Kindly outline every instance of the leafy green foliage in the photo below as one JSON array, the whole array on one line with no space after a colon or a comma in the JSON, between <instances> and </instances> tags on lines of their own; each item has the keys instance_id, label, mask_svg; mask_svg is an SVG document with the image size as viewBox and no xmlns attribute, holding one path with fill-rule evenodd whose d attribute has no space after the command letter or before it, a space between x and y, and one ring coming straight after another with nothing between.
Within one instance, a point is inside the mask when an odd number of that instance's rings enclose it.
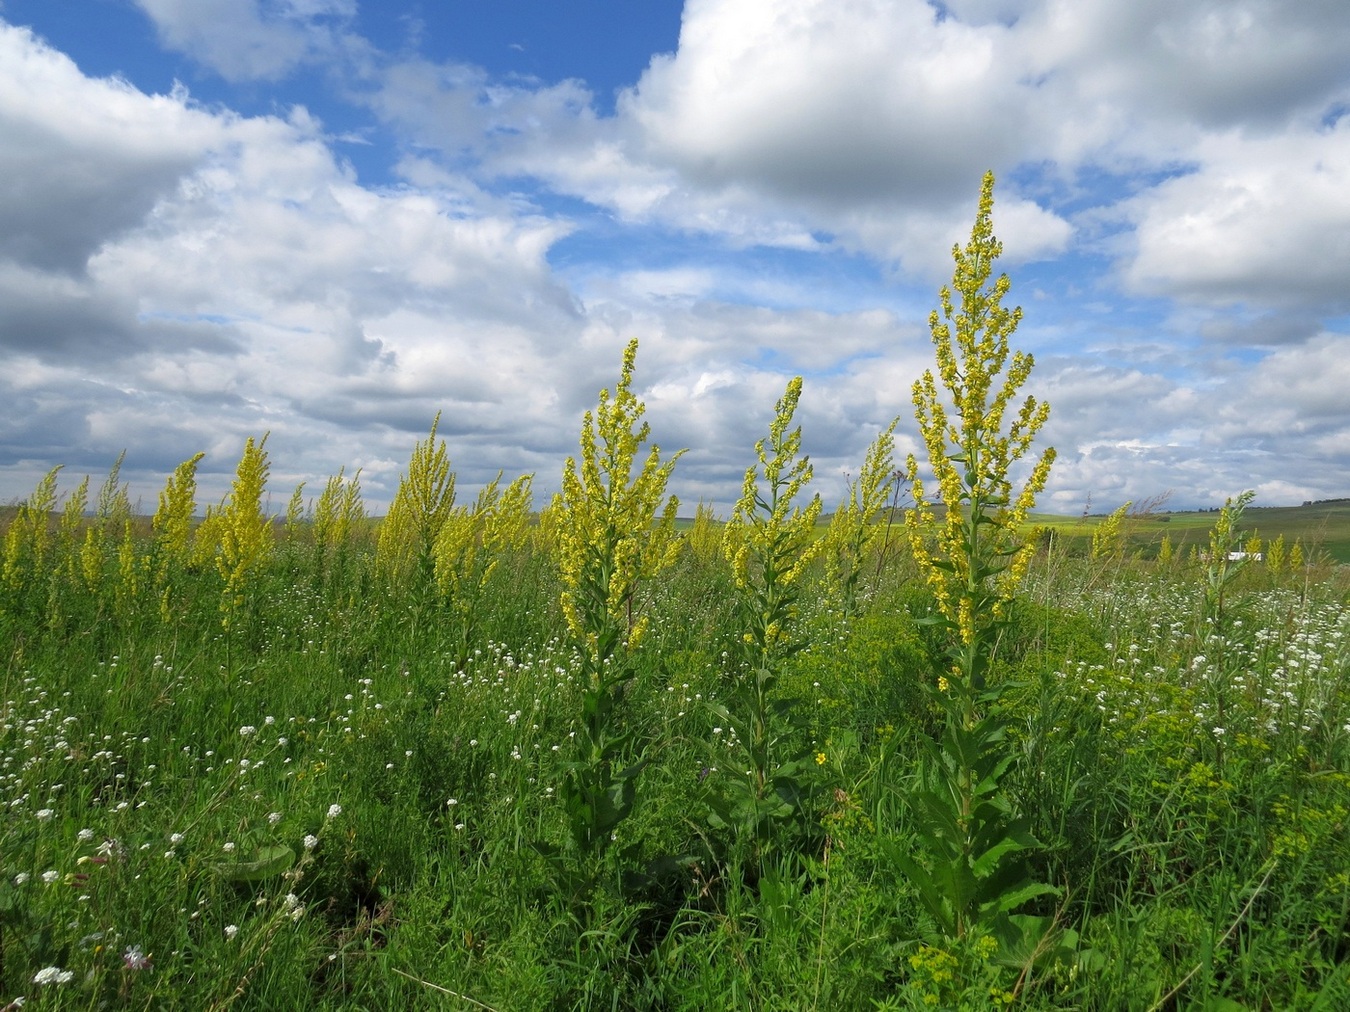
<instances>
[{"instance_id":1,"label":"leafy green foliage","mask_svg":"<svg viewBox=\"0 0 1350 1012\"><path fill-rule=\"evenodd\" d=\"M724 703L709 704L714 716L728 729L737 754L744 753L745 774L729 773L714 780L709 796L713 826L733 830L750 849L750 862L756 868L778 825L801 817L810 786L810 769L798 729L802 723L798 702L775 693L783 665L805 645L797 635L798 598L806 567L822 547L812 532L822 504L816 495L803 506L799 499L813 475L809 459L800 454L801 428L789 429L801 394L802 380L794 378L777 404L768 436L756 443L758 463L747 469L742 494L724 534L724 548L740 593L737 611L741 632L732 652Z\"/></svg>"},{"instance_id":2,"label":"leafy green foliage","mask_svg":"<svg viewBox=\"0 0 1350 1012\"><path fill-rule=\"evenodd\" d=\"M636 797L636 778L647 761L633 757L640 749L638 730L621 727L619 706L624 688L634 675L629 660L648 624L637 597L641 584L674 562L680 544L674 539L674 518L679 501L673 496L661 503L678 454L662 463L659 448L653 444L638 474L632 474L639 452L651 433L642 417L646 408L630 390L638 342L632 341L625 350L620 379L613 394L602 389L596 414L587 413L582 424L580 465L569 457L563 474L563 491L556 504L560 515L559 544L563 613L584 663L585 677L580 703L580 732L562 792L562 802L576 848L599 858L608 847L618 826L632 812Z\"/></svg>"}]
</instances>

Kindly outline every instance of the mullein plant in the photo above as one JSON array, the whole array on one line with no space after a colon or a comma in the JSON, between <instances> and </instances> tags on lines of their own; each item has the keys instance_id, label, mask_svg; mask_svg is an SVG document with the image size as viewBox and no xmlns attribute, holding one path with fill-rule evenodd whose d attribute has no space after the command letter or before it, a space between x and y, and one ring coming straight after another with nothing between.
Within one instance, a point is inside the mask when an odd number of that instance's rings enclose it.
<instances>
[{"instance_id":1,"label":"mullein plant","mask_svg":"<svg viewBox=\"0 0 1350 1012\"><path fill-rule=\"evenodd\" d=\"M101 568L109 559L113 561L111 593L115 612L125 620L137 612L144 576L144 561L135 544L128 485L120 480L120 471L125 459L124 449L111 467L99 490L92 528L93 536L87 540L90 564L97 558Z\"/></svg>"},{"instance_id":2,"label":"mullein plant","mask_svg":"<svg viewBox=\"0 0 1350 1012\"><path fill-rule=\"evenodd\" d=\"M72 616L84 597L79 558L79 536L88 502L89 479L86 475L72 493L66 496L57 521L56 536L53 544L45 610L48 627L53 630L61 629Z\"/></svg>"},{"instance_id":3,"label":"mullein plant","mask_svg":"<svg viewBox=\"0 0 1350 1012\"><path fill-rule=\"evenodd\" d=\"M1093 529L1091 551L1091 559L1096 560L1110 560L1119 561L1124 558L1127 542L1124 522L1133 502L1128 500L1105 518Z\"/></svg>"},{"instance_id":4,"label":"mullein plant","mask_svg":"<svg viewBox=\"0 0 1350 1012\"><path fill-rule=\"evenodd\" d=\"M55 629L63 623L70 606L70 589L66 578L82 508L80 497L87 494L87 479L67 501L63 510L57 515L58 502L57 477L63 466L58 465L45 474L29 497L18 506L3 540L3 559L0 565L0 585L4 591L4 609L17 617L21 615L44 616L49 627ZM58 517L54 539L50 521L54 515Z\"/></svg>"},{"instance_id":5,"label":"mullein plant","mask_svg":"<svg viewBox=\"0 0 1350 1012\"><path fill-rule=\"evenodd\" d=\"M1242 662L1241 652L1233 649L1231 641L1235 631L1232 596L1234 582L1249 563L1252 553L1242 551L1244 535L1240 528L1243 513L1254 497L1255 490L1247 490L1234 499L1226 499L1209 537L1200 633L1198 637L1207 662L1199 668L1206 675L1215 715L1213 735L1216 774L1222 780L1225 756L1223 744L1228 720L1228 683Z\"/></svg>"},{"instance_id":6,"label":"mullein plant","mask_svg":"<svg viewBox=\"0 0 1350 1012\"><path fill-rule=\"evenodd\" d=\"M529 542L533 475L521 476L502 490L500 473L483 489L472 507L456 507L441 528L433 549L436 581L444 603L444 609L452 624L461 667L467 663L473 644L477 641L478 607L483 593L503 557L523 550Z\"/></svg>"},{"instance_id":7,"label":"mullein plant","mask_svg":"<svg viewBox=\"0 0 1350 1012\"><path fill-rule=\"evenodd\" d=\"M88 502L89 477L86 475L74 491L66 497L58 525L55 555L55 578L61 585L72 590L79 590L83 584L79 556L79 536L84 523Z\"/></svg>"},{"instance_id":8,"label":"mullein plant","mask_svg":"<svg viewBox=\"0 0 1350 1012\"><path fill-rule=\"evenodd\" d=\"M696 506L693 524L685 536L685 543L689 551L698 563L705 566L713 563L720 555L722 532L716 521L715 512L711 504L701 502Z\"/></svg>"},{"instance_id":9,"label":"mullein plant","mask_svg":"<svg viewBox=\"0 0 1350 1012\"><path fill-rule=\"evenodd\" d=\"M45 575L48 551L50 546L49 517L57 503L57 476L62 467L58 465L45 474L32 493L18 508L5 536L3 565L0 569L0 581L12 595L22 596L26 587L35 587ZM39 606L46 601L32 602Z\"/></svg>"},{"instance_id":10,"label":"mullein plant","mask_svg":"<svg viewBox=\"0 0 1350 1012\"><path fill-rule=\"evenodd\" d=\"M634 339L624 350L620 380L613 393L602 389L596 411L585 413L580 438L581 459L568 457L562 478L562 491L551 507L562 586L561 603L570 636L581 656L584 669L581 721L574 758L568 762L561 794L575 848L598 859L605 853L619 824L631 813L635 800L636 777L645 764L634 728L623 729L618 710L625 687L633 676L631 657L648 624L639 596L642 585L674 561L680 548L673 529L678 501L665 490L681 451L662 461L659 447L652 444L638 470L639 456L650 435L644 404L630 391L638 343Z\"/></svg>"},{"instance_id":11,"label":"mullein plant","mask_svg":"<svg viewBox=\"0 0 1350 1012\"><path fill-rule=\"evenodd\" d=\"M858 583L867 561L886 531L886 526L877 522L886 505L897 478L894 463L894 431L900 421L897 417L877 437L868 449L859 477L849 483L847 494L833 515L825 536L824 557L827 581L832 591L839 594L845 615L854 615L858 609Z\"/></svg>"},{"instance_id":12,"label":"mullein plant","mask_svg":"<svg viewBox=\"0 0 1350 1012\"><path fill-rule=\"evenodd\" d=\"M316 548L326 555L337 555L348 549L356 530L366 517L360 481L360 469L350 478L345 478L345 466L337 474L329 478L313 509L311 534Z\"/></svg>"},{"instance_id":13,"label":"mullein plant","mask_svg":"<svg viewBox=\"0 0 1350 1012\"><path fill-rule=\"evenodd\" d=\"M416 444L385 518L380 525L376 549L376 568L395 595L408 601L409 634L415 639L435 608L434 545L439 534L454 508L456 477L451 468L445 440L436 441L441 414L437 413L427 439Z\"/></svg>"},{"instance_id":14,"label":"mullein plant","mask_svg":"<svg viewBox=\"0 0 1350 1012\"><path fill-rule=\"evenodd\" d=\"M757 463L747 469L740 498L725 529L723 545L739 595L742 634L732 657L724 703L711 704L712 711L729 728L746 753L746 774L732 773L709 782L712 825L733 830L749 846L750 870L758 869L775 825L801 815L811 767L803 753L796 701L778 697L776 688L784 666L805 644L796 634L798 600L804 574L823 546L813 532L822 507L818 494L802 502L814 472L808 456L800 454L801 427L790 428L801 395L802 378L795 377L777 403L768 436L756 442Z\"/></svg>"},{"instance_id":15,"label":"mullein plant","mask_svg":"<svg viewBox=\"0 0 1350 1012\"><path fill-rule=\"evenodd\" d=\"M991 283L992 265L1002 248L992 231L993 175L985 175L971 240L954 251L953 286L940 290L941 315L935 310L929 318L938 372L927 371L912 387L915 411L937 494L932 495L913 454L907 464L915 506L906 516L907 539L937 607L929 621L946 634L950 664L927 688L945 720L940 737L930 742L908 802L918 854L890 840L885 850L917 890L938 931L930 940L965 961L997 942L1001 959L1012 964L1039 947L1050 931L1049 919L1017 917L1014 912L1032 898L1056 892L1052 886L1030 880L1025 858L1039 845L1015 811L1004 782L1014 759L997 706L1004 687L988 678L993 649L1036 545L1024 532L1028 514L1045 485L1056 452L1047 447L1032 464L1020 490L1014 497L1012 468L1029 455L1034 438L1048 418L1049 406L1028 395L1010 417L1014 399L1032 371L1032 356L1009 350L1009 338L1021 320L1021 310L1002 307L1010 285L1006 274Z\"/></svg>"},{"instance_id":16,"label":"mullein plant","mask_svg":"<svg viewBox=\"0 0 1350 1012\"><path fill-rule=\"evenodd\" d=\"M221 601L221 622L227 633L234 630L245 613L253 586L273 554L274 536L271 518L264 512L264 498L270 469L265 434L260 441L247 438L230 492L213 515L218 548L214 563L223 581Z\"/></svg>"},{"instance_id":17,"label":"mullein plant","mask_svg":"<svg viewBox=\"0 0 1350 1012\"><path fill-rule=\"evenodd\" d=\"M152 519L153 547L153 579L162 619L166 624L182 614L182 604L178 599L182 574L188 569L192 555L192 521L196 506L196 469L205 454L200 452L177 466L168 478L159 498L157 511Z\"/></svg>"},{"instance_id":18,"label":"mullein plant","mask_svg":"<svg viewBox=\"0 0 1350 1012\"><path fill-rule=\"evenodd\" d=\"M310 529L315 580L320 582L330 594L350 589L349 571L355 539L361 531L366 517L362 494L359 469L351 478L345 477L345 467L328 479L313 508Z\"/></svg>"}]
</instances>

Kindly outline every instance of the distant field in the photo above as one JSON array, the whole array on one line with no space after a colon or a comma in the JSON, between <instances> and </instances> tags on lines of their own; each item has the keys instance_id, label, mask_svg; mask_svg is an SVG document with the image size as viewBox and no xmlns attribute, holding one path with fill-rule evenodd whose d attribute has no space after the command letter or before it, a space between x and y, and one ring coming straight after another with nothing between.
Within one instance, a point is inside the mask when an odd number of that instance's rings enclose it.
<instances>
[{"instance_id":1,"label":"distant field","mask_svg":"<svg viewBox=\"0 0 1350 1012\"><path fill-rule=\"evenodd\" d=\"M1300 540L1310 561L1324 555L1339 564L1350 564L1350 498L1294 507L1247 507L1241 528L1249 535L1259 535L1264 543L1283 535L1287 549ZM1146 558L1156 553L1164 535L1170 536L1173 550L1188 552L1192 544L1204 547L1208 541L1208 534L1218 516L1216 511L1163 512L1129 517L1124 525L1132 550L1141 550ZM1071 553L1085 555L1090 551L1092 532L1106 516L1102 514L1084 516L1033 513L1032 524L1050 528L1066 541ZM14 505L0 506L0 532L8 526L16 510ZM676 523L677 530L688 531L693 525L693 517L680 517ZM818 525L822 533L831 520L827 513L821 517ZM57 517L54 513L50 524L55 528Z\"/></svg>"},{"instance_id":2,"label":"distant field","mask_svg":"<svg viewBox=\"0 0 1350 1012\"><path fill-rule=\"evenodd\" d=\"M1258 535L1266 543L1282 535L1287 548L1300 540L1310 561L1324 554L1340 564L1350 563L1350 500L1337 500L1296 507L1248 507L1243 516L1242 528L1250 535ZM1149 555L1156 551L1164 535L1169 536L1174 550L1188 551L1191 545L1206 546L1208 534L1218 515L1217 511L1166 512L1128 518L1124 526L1131 545ZM1089 549L1093 530L1105 517L1101 515L1077 517L1035 513L1032 522L1052 529L1070 541L1070 548Z\"/></svg>"},{"instance_id":3,"label":"distant field","mask_svg":"<svg viewBox=\"0 0 1350 1012\"><path fill-rule=\"evenodd\" d=\"M1248 507L1243 515L1241 528L1249 535L1259 536L1265 544L1283 534L1287 551L1296 541L1302 543L1306 556L1310 561L1324 556L1340 564L1350 564L1350 498L1293 507ZM1193 544L1203 549L1219 512L1211 511L1162 512L1128 517L1124 526L1130 545L1148 558L1156 553L1164 535L1170 536L1174 552L1188 552ZM1053 529L1072 554L1085 555L1090 552L1093 531L1105 518L1104 513L1085 516L1033 513L1031 524ZM676 522L679 529L686 531L693 526L693 518L682 518ZM821 516L818 526L822 533L829 524L830 515ZM901 521L897 514L897 528Z\"/></svg>"}]
</instances>

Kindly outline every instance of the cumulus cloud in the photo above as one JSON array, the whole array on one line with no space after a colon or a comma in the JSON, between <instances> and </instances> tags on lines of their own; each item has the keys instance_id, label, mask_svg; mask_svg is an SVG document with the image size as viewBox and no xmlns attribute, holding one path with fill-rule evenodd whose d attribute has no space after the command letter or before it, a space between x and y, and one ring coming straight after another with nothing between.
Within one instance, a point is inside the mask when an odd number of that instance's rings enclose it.
<instances>
[{"instance_id":1,"label":"cumulus cloud","mask_svg":"<svg viewBox=\"0 0 1350 1012\"><path fill-rule=\"evenodd\" d=\"M1197 170L1163 182L1134 199L1124 210L1133 220L1133 252L1124 262L1124 279L1133 290L1203 301L1291 307L1342 313L1348 304L1345 278L1350 275L1350 123L1343 118L1330 127L1314 130L1291 127L1277 134L1253 137L1239 130L1208 136L1196 144Z\"/></svg>"},{"instance_id":2,"label":"cumulus cloud","mask_svg":"<svg viewBox=\"0 0 1350 1012\"><path fill-rule=\"evenodd\" d=\"M1049 86L1071 89L1082 108L1110 114L1122 150L1143 150L1159 142L1143 132L1118 133L1121 122L1211 130L1282 125L1291 115L1320 115L1329 94L1344 94L1347 82L1344 54L1350 42L1350 17L1338 0L1140 0L1125 5L1112 0L1049 0L1026 4L1016 28L1030 64ZM1165 128L1164 137L1172 142L1183 136Z\"/></svg>"},{"instance_id":3,"label":"cumulus cloud","mask_svg":"<svg viewBox=\"0 0 1350 1012\"><path fill-rule=\"evenodd\" d=\"M346 26L356 16L356 0L134 0L154 24L165 45L188 54L230 81L277 80L300 64L332 53L340 44Z\"/></svg>"},{"instance_id":4,"label":"cumulus cloud","mask_svg":"<svg viewBox=\"0 0 1350 1012\"><path fill-rule=\"evenodd\" d=\"M898 414L900 453L915 449L908 388L932 356L924 317L970 222L981 172L1000 173L995 222L1015 284L1031 275L1032 304L1017 343L1039 355L1032 386L1055 407L1046 437L1060 448L1049 505L1070 511L1176 490L1179 505L1210 504L1247 486L1292 499L1341 495L1350 466L1343 281L1350 264L1349 142L1350 8L1330 0L1141 0L786 0L773 4L688 0L677 51L658 56L604 116L583 80L537 81L407 53L379 54L357 35L353 0L137 0L165 43L230 81L271 82L316 65L395 140L390 172L378 185L357 176L319 120L299 106L256 117L90 77L27 31L0 25L0 415L0 479L18 495L56 460L96 473L129 446L127 472L148 499L175 463L204 449L203 499L222 494L244 438L270 430L276 485L358 468L378 509L435 413L466 487L504 470L537 472L548 491L599 388L613 383L625 341L641 337L637 383L662 446L691 448L675 475L681 497L728 504L789 375L807 376L800 418L825 499L833 504L875 433ZM807 279L793 266L807 259L832 266Z\"/></svg>"},{"instance_id":5,"label":"cumulus cloud","mask_svg":"<svg viewBox=\"0 0 1350 1012\"><path fill-rule=\"evenodd\" d=\"M1022 161L1040 128L1023 57L1003 38L1009 30L1000 24L974 26L939 17L921 1L835 3L807 0L763 6L692 0L685 8L678 52L657 56L636 86L620 94L614 118L599 118L588 90L575 80L549 84L490 82L474 69L412 61L389 67L368 100L378 112L451 160L466 158L498 176L529 175L635 220L723 236L734 244L762 244L804 249L838 245L941 274L951 245L968 225L971 199L984 169ZM1064 218L1006 189L1004 231L1010 262L1043 256L1064 248L1072 231Z\"/></svg>"},{"instance_id":6,"label":"cumulus cloud","mask_svg":"<svg viewBox=\"0 0 1350 1012\"><path fill-rule=\"evenodd\" d=\"M752 178L770 193L828 203L901 194L949 200L968 194L970 167L979 161L1004 163L1020 154L1033 114L1013 63L999 59L1001 26L976 26L937 18L927 3L806 0L770 5L749 5L693 0L686 6L678 54L656 57L637 87L623 97L619 109L632 120L650 157L679 166L684 177L717 189Z\"/></svg>"},{"instance_id":7,"label":"cumulus cloud","mask_svg":"<svg viewBox=\"0 0 1350 1012\"><path fill-rule=\"evenodd\" d=\"M11 467L61 445L111 460L123 445L136 444L144 466L169 466L201 448L213 452L204 474L230 469L244 436L276 428L271 446L303 469L361 465L363 458L395 455L445 407L445 432L464 432L465 443L509 444L552 429L550 362L561 360L580 327L576 300L552 278L544 256L569 226L482 197L474 186L370 190L357 184L307 115L249 118L194 108L186 95L146 96L119 82L91 80L27 33L5 27L0 41L16 59L0 61L0 111L33 142L9 155L15 189L0 199L10 215L9 245L0 250L0 347L5 359L6 403L28 409L7 411L0 452ZM70 197L119 209L107 220L79 220L83 234L13 228L15 214L60 223ZM66 177L48 167L60 142L76 145L84 176ZM39 422L61 439L34 437ZM41 91L47 106L22 101ZM485 457L480 469L510 464ZM31 181L27 205L15 194ZM49 115L68 106L77 117ZM48 202L35 209L34 189Z\"/></svg>"},{"instance_id":8,"label":"cumulus cloud","mask_svg":"<svg viewBox=\"0 0 1350 1012\"><path fill-rule=\"evenodd\" d=\"M39 270L79 275L90 257L104 242L134 225L192 168L213 126L173 96L145 96L121 80L88 80L69 58L41 44L29 31L0 24L0 134L5 138L0 157L0 257Z\"/></svg>"}]
</instances>

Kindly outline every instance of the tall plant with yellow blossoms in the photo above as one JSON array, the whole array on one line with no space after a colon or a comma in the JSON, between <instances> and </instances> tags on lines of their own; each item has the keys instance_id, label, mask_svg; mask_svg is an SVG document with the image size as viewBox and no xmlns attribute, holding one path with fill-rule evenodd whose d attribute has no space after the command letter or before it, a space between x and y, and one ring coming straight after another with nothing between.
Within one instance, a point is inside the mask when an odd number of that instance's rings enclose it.
<instances>
[{"instance_id":1,"label":"tall plant with yellow blossoms","mask_svg":"<svg viewBox=\"0 0 1350 1012\"><path fill-rule=\"evenodd\" d=\"M680 545L673 530L678 500L665 492L680 451L663 462L659 446L652 445L639 466L640 454L650 435L644 405L630 390L638 342L633 339L624 350L620 380L613 392L601 390L597 410L584 415L580 439L581 459L567 458L560 494L554 501L556 541L562 585L561 602L569 631L583 658L582 727L577 737L578 753L568 765L562 795L575 845L597 857L604 853L618 824L630 814L635 800L635 779L645 762L636 759L634 730L620 728L616 708L633 673L628 656L639 643L648 624L639 596L641 585L676 559Z\"/></svg>"},{"instance_id":2,"label":"tall plant with yellow blossoms","mask_svg":"<svg viewBox=\"0 0 1350 1012\"><path fill-rule=\"evenodd\" d=\"M1031 355L1009 349L1009 340L1023 314L1002 304L1011 284L1005 274L992 281L993 263L1003 250L992 229L994 176L986 174L969 243L955 248L953 285L940 290L941 309L929 317L938 371L929 370L913 385L913 400L932 478L925 479L913 454L907 461L915 506L905 519L910 547L937 605L932 622L947 635L950 664L929 690L945 716L944 732L932 743L909 801L921 857L892 841L890 856L916 887L938 930L935 944L949 946L960 958L993 943L1009 953L1050 928L1038 919L1018 918L1014 912L1030 899L1056 890L1030 880L1024 861L1028 851L1039 846L1015 811L1003 785L1013 757L1005 742L1005 723L995 710L1002 688L988 678L992 652L1017 587L1027 570L1036 542L1027 535L1027 516L1047 479L1056 452L1048 447L1035 458L1019 490L1014 492L1014 468L1030 454L1033 440L1048 418L1049 406L1029 395L1014 405L1034 366Z\"/></svg>"},{"instance_id":3,"label":"tall plant with yellow blossoms","mask_svg":"<svg viewBox=\"0 0 1350 1012\"><path fill-rule=\"evenodd\" d=\"M878 522L900 478L894 467L894 431L899 422L898 416L876 438L868 449L858 478L849 483L846 495L834 512L824 539L825 566L828 586L838 594L846 616L858 612L858 586L864 568L877 544L886 534L889 525Z\"/></svg>"},{"instance_id":4,"label":"tall plant with yellow blossoms","mask_svg":"<svg viewBox=\"0 0 1350 1012\"><path fill-rule=\"evenodd\" d=\"M436 582L442 598L444 616L448 619L461 665L466 664L478 635L479 608L486 589L502 559L524 550L529 540L533 475L521 476L502 489L501 472L481 490L472 507L456 506L443 525L434 546Z\"/></svg>"},{"instance_id":5,"label":"tall plant with yellow blossoms","mask_svg":"<svg viewBox=\"0 0 1350 1012\"><path fill-rule=\"evenodd\" d=\"M814 476L809 457L801 453L801 427L791 427L802 390L802 377L794 377L777 403L768 436L756 442L757 462L746 470L741 496L724 531L724 551L731 564L739 596L739 616L742 633L731 661L725 703L709 704L714 714L729 726L745 753L745 777L732 773L710 782L711 823L717 828L730 827L750 848L749 861L756 866L773 837L772 827L800 815L810 767L802 753L795 701L778 696L777 687L785 662L805 645L796 632L798 602L803 576L823 545L813 532L823 504L817 494L805 499L806 488Z\"/></svg>"},{"instance_id":6,"label":"tall plant with yellow blossoms","mask_svg":"<svg viewBox=\"0 0 1350 1012\"><path fill-rule=\"evenodd\" d=\"M376 567L400 604L399 616L406 619L410 638L415 639L425 627L438 620L435 578L435 544L455 505L456 476L451 467L445 441L436 439L441 414L437 412L427 439L416 443L387 514L380 525L376 549Z\"/></svg>"},{"instance_id":7,"label":"tall plant with yellow blossoms","mask_svg":"<svg viewBox=\"0 0 1350 1012\"><path fill-rule=\"evenodd\" d=\"M250 592L273 553L274 537L271 518L264 511L264 499L271 466L266 449L267 433L257 443L252 436L247 438L229 494L212 517L214 535L218 540L216 567L224 582L221 604L221 621L227 631L232 631L248 602Z\"/></svg>"},{"instance_id":8,"label":"tall plant with yellow blossoms","mask_svg":"<svg viewBox=\"0 0 1350 1012\"><path fill-rule=\"evenodd\" d=\"M157 510L152 519L152 530L154 537L153 560L153 577L162 620L167 623L183 612L183 603L176 600L182 573L189 566L192 554L191 535L196 502L196 470L205 453L198 453L179 464L167 479L165 487L159 496Z\"/></svg>"},{"instance_id":9,"label":"tall plant with yellow blossoms","mask_svg":"<svg viewBox=\"0 0 1350 1012\"><path fill-rule=\"evenodd\" d=\"M437 432L441 416L439 411L433 421L428 437L416 443L387 514L379 529L376 558L378 568L392 584L403 586L413 579L422 587L431 587L434 574L434 546L441 529L454 507L456 477L451 468L445 440L437 441Z\"/></svg>"},{"instance_id":10,"label":"tall plant with yellow blossoms","mask_svg":"<svg viewBox=\"0 0 1350 1012\"><path fill-rule=\"evenodd\" d=\"M5 535L2 579L6 587L14 591L22 589L28 581L38 579L43 575L50 542L49 518L57 503L57 476L62 467L58 465L46 473L30 496L20 506Z\"/></svg>"}]
</instances>

